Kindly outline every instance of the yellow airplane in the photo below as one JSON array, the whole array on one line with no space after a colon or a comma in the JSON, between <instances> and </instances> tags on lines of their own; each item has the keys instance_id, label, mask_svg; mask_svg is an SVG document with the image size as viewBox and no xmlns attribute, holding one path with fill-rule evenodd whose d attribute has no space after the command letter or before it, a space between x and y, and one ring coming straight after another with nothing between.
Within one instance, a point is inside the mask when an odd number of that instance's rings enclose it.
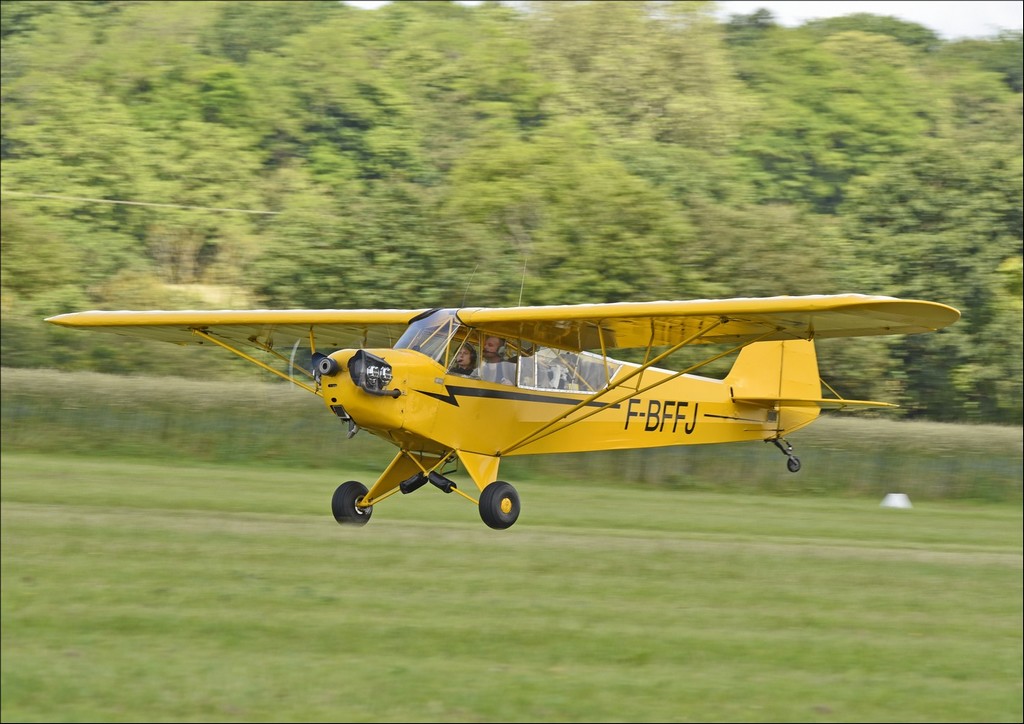
<instances>
[{"instance_id":1,"label":"yellow airplane","mask_svg":"<svg viewBox=\"0 0 1024 724\"><path fill-rule=\"evenodd\" d=\"M348 425L349 438L361 428L397 446L397 454L370 489L358 481L343 482L334 493L331 510L339 524L367 524L374 507L397 492L408 494L429 483L447 493L456 493L477 505L482 521L495 530L511 527L520 514L520 498L513 485L497 479L499 463L505 456L770 440L785 454L790 472L801 466L785 436L811 423L823 408L893 405L842 398L819 377L815 339L933 332L958 320L958 310L936 302L847 294L834 295L498 308L333 310L95 311L59 315L45 320L66 327L97 330L175 343L217 346L321 396L329 410ZM676 372L659 366L671 355L690 345L717 345L698 362ZM735 353L737 357L723 380L694 374L699 368ZM460 464L479 490L478 500L458 488L449 476ZM642 350L642 362L619 361L609 356L609 350ZM310 368L295 363L299 344L311 354ZM246 350L271 354L261 360Z\"/></svg>"}]
</instances>

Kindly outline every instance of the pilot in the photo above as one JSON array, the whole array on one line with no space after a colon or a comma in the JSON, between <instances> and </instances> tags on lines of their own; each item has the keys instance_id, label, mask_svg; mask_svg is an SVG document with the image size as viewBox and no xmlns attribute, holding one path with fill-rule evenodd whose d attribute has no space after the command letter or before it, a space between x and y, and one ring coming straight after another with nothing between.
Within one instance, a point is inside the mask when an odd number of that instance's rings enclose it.
<instances>
[{"instance_id":1,"label":"pilot","mask_svg":"<svg viewBox=\"0 0 1024 724\"><path fill-rule=\"evenodd\" d=\"M468 376L472 375L477 367L478 356L475 348L471 345L467 343L460 348L456 354L455 359L449 369L450 373Z\"/></svg>"},{"instance_id":2,"label":"pilot","mask_svg":"<svg viewBox=\"0 0 1024 724\"><path fill-rule=\"evenodd\" d=\"M485 381L497 382L508 385L514 384L515 366L512 362L507 361L505 357L505 340L495 336L490 336L485 339L482 349L483 362L480 367L478 376Z\"/></svg>"}]
</instances>

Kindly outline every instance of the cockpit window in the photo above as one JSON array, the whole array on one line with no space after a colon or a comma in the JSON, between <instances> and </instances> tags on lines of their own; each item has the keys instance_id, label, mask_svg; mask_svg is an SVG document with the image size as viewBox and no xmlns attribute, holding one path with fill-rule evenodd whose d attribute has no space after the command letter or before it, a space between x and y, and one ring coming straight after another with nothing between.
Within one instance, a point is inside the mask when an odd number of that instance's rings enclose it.
<instances>
[{"instance_id":1,"label":"cockpit window","mask_svg":"<svg viewBox=\"0 0 1024 724\"><path fill-rule=\"evenodd\" d=\"M588 352L577 353L548 347L537 347L526 341L494 336L460 325L454 309L441 309L413 321L395 345L396 348L417 350L445 366L449 373L501 383L543 390L560 390L592 393L605 388L619 370L620 364Z\"/></svg>"},{"instance_id":2,"label":"cockpit window","mask_svg":"<svg viewBox=\"0 0 1024 724\"><path fill-rule=\"evenodd\" d=\"M540 347L532 356L522 359L520 363L520 382L522 386L540 389L553 389L569 391L594 392L604 388L615 375L621 365L609 360L607 368L603 357L585 352L579 354L554 348Z\"/></svg>"}]
</instances>

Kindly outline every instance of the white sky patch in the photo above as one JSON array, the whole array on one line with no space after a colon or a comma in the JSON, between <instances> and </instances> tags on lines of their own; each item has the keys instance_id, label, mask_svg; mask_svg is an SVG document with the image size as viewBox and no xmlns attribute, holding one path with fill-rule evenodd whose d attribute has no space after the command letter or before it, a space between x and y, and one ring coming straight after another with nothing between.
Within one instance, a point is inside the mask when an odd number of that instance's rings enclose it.
<instances>
[{"instance_id":1,"label":"white sky patch","mask_svg":"<svg viewBox=\"0 0 1024 724\"><path fill-rule=\"evenodd\" d=\"M749 14L761 8L767 9L779 24L789 27L797 26L809 20L837 17L860 13L894 17L925 26L945 40L990 37L1006 30L1018 31L1024 28L1024 0L718 0L719 18L724 21L734 14ZM389 0L346 0L344 4L371 10L387 4ZM459 4L478 5L480 0L464 0Z\"/></svg>"},{"instance_id":2,"label":"white sky patch","mask_svg":"<svg viewBox=\"0 0 1024 724\"><path fill-rule=\"evenodd\" d=\"M720 18L725 19L734 14L749 14L761 8L768 10L780 24L790 27L812 20L862 13L893 17L923 25L947 40L969 37L989 37L1005 30L1021 30L1024 25L1024 0L922 1L878 0L719 0Z\"/></svg>"}]
</instances>

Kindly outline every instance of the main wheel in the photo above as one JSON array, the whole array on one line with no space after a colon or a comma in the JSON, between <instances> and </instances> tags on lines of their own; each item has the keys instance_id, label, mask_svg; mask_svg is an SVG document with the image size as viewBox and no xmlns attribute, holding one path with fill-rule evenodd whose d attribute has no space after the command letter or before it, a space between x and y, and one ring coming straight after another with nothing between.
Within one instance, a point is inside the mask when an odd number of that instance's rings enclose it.
<instances>
[{"instance_id":1,"label":"main wheel","mask_svg":"<svg viewBox=\"0 0 1024 724\"><path fill-rule=\"evenodd\" d=\"M366 496L368 490L365 485L357 481L349 481L340 485L334 493L332 500L332 511L337 523L345 525L365 525L369 520L372 514L372 506L360 507L356 505L359 500Z\"/></svg>"},{"instance_id":2,"label":"main wheel","mask_svg":"<svg viewBox=\"0 0 1024 724\"><path fill-rule=\"evenodd\" d=\"M511 484L503 481L495 481L486 486L483 490L479 502L479 513L484 523L494 529L506 529L515 523L520 513L520 500L517 492Z\"/></svg>"}]
</instances>

